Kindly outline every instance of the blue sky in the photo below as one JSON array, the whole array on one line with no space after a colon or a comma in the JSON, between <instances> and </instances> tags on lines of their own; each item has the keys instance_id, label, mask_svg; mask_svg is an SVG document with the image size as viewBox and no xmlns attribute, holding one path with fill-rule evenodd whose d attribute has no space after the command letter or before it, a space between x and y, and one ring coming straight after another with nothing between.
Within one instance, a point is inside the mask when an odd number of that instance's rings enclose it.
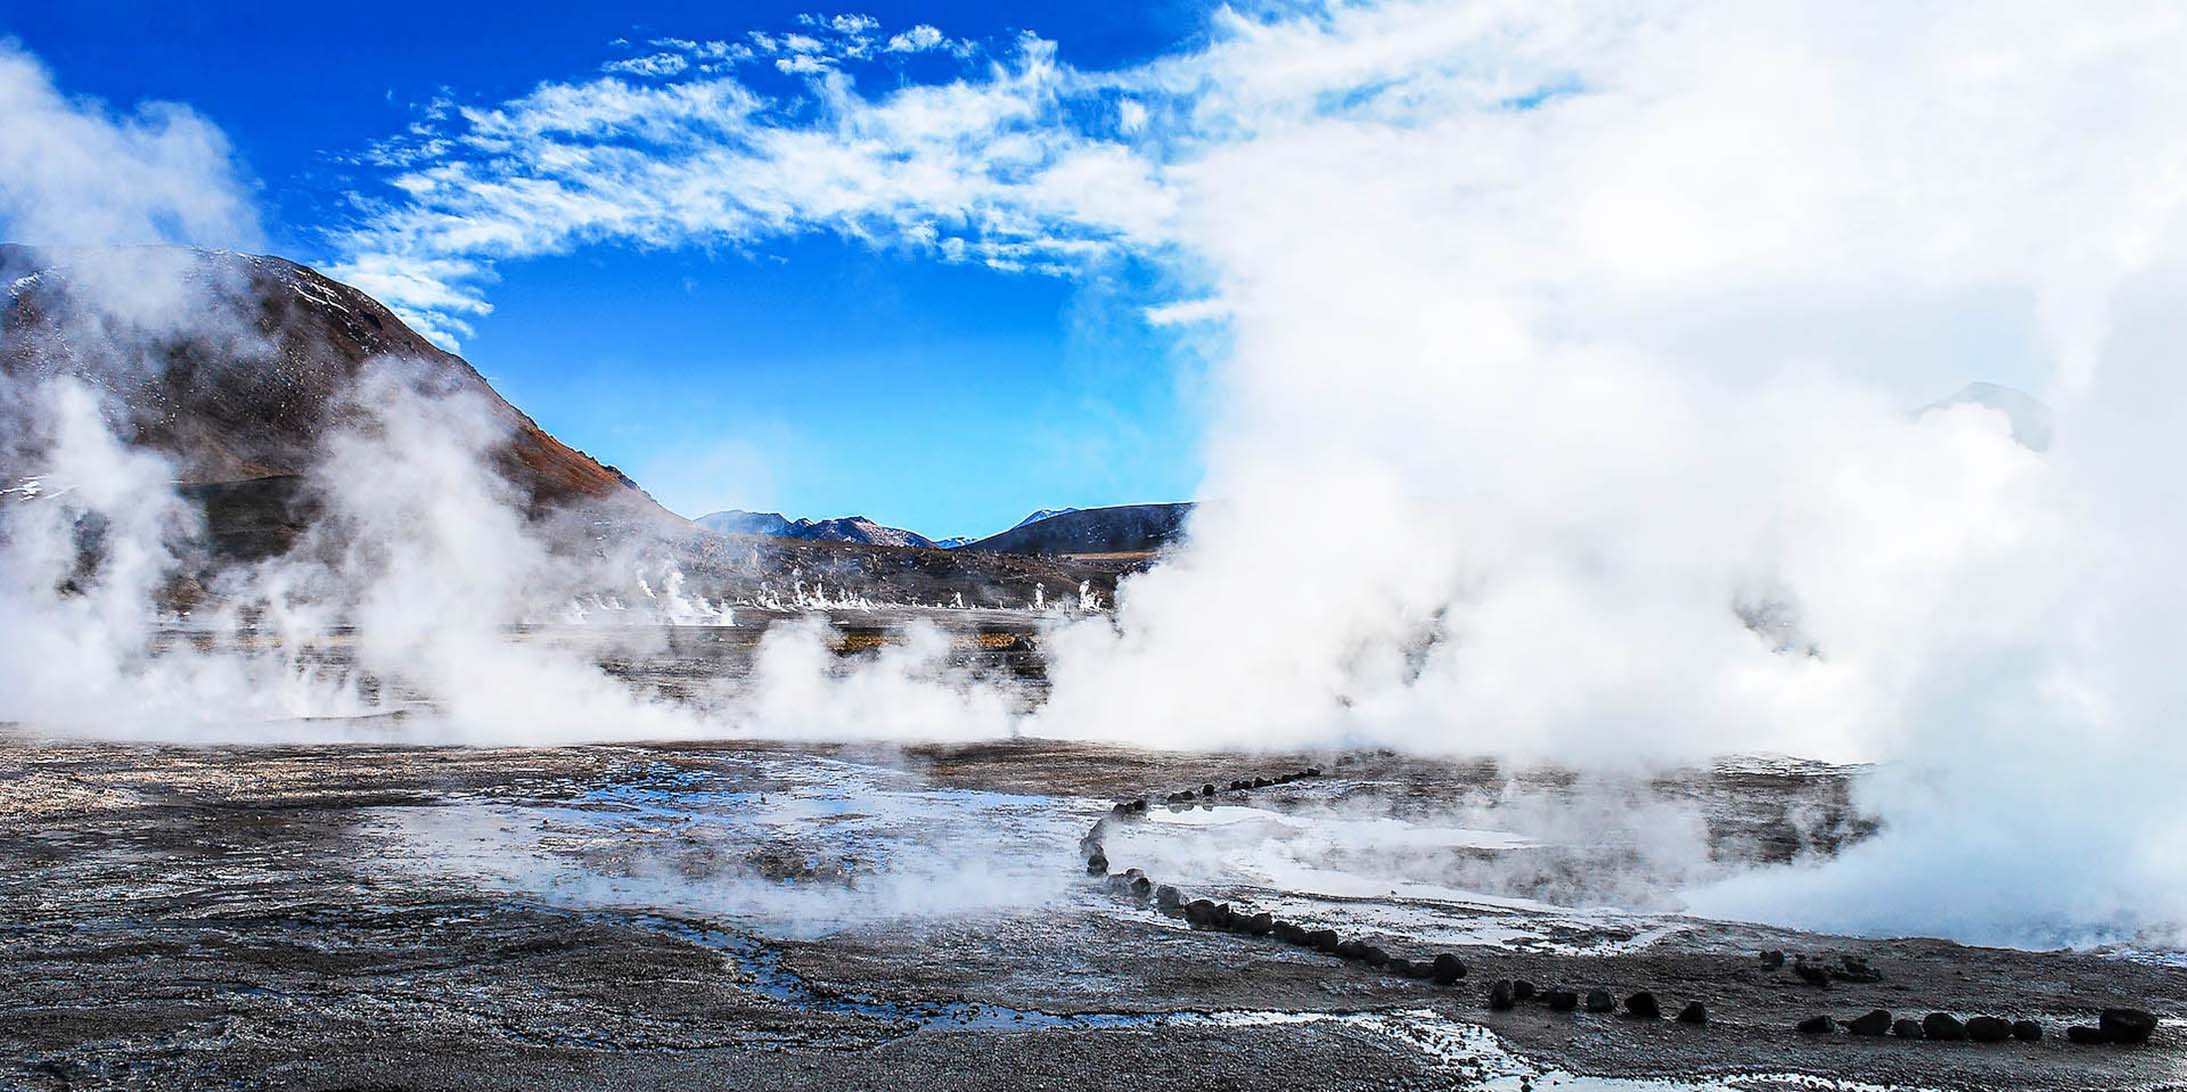
<instances>
[{"instance_id":1,"label":"blue sky","mask_svg":"<svg viewBox=\"0 0 2187 1092\"><path fill-rule=\"evenodd\" d=\"M365 284L426 324L451 319L447 335L508 397L563 439L625 469L686 515L725 506L775 508L797 516L861 514L937 536L998 530L1033 509L1188 497L1200 475L1198 361L1141 314L1177 295L1128 245L1066 268L994 269L995 261L951 260L858 212L853 235L819 213L785 229L623 234L577 230L488 258L481 273L452 281L492 310L442 312ZM393 180L421 165L371 151L461 107L492 109L548 85L580 87L603 78L603 66L660 55L656 41L747 43L801 33L824 37L834 15L801 5L658 4L636 14L591 4L530 5L520 14L442 4L320 5L304 11L243 4L0 3L0 31L42 62L63 94L101 98L118 113L151 99L184 103L224 132L257 199L266 249L342 272L362 245L338 234L384 218ZM859 25L829 43L865 42L864 57L842 63L856 92L881 102L896 86L986 79L1018 53L1020 32L1035 32L1062 66L1095 73L1139 64L1205 36L1205 5L874 4L858 5ZM810 124L811 74L777 70L764 50L734 71L741 85L782 104L773 132ZM943 48L890 50L891 39L924 24L945 34ZM611 77L642 88L647 79L622 71Z\"/></svg>"}]
</instances>

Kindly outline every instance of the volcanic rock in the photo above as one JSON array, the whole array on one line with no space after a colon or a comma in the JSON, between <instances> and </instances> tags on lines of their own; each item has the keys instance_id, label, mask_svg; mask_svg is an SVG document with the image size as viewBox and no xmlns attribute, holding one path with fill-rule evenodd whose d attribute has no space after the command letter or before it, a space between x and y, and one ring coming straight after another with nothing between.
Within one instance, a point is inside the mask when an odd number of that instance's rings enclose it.
<instances>
[{"instance_id":1,"label":"volcanic rock","mask_svg":"<svg viewBox=\"0 0 2187 1092\"><path fill-rule=\"evenodd\" d=\"M1918 1021L1908 1018L1900 1018L1893 1022L1891 1029L1892 1034L1896 1037L1908 1039L1920 1039L1925 1037L1922 1024Z\"/></svg>"},{"instance_id":2,"label":"volcanic rock","mask_svg":"<svg viewBox=\"0 0 2187 1092\"><path fill-rule=\"evenodd\" d=\"M2157 1022L2153 1014L2143 1010L2119 1007L2102 1009L2099 1019L2099 1028L2109 1042L2121 1044L2144 1044L2154 1032Z\"/></svg>"},{"instance_id":3,"label":"volcanic rock","mask_svg":"<svg viewBox=\"0 0 2187 1092\"><path fill-rule=\"evenodd\" d=\"M1827 1035L1833 1033L1835 1029L1835 1022L1827 1015L1818 1015L1799 1022L1796 1026L1797 1031L1804 1034L1817 1035Z\"/></svg>"},{"instance_id":4,"label":"volcanic rock","mask_svg":"<svg viewBox=\"0 0 2187 1092\"><path fill-rule=\"evenodd\" d=\"M2041 1025L2033 1020L2022 1019L2013 1022L2011 1031L2015 1039L2026 1042L2036 1042L2042 1040L2043 1032Z\"/></svg>"},{"instance_id":5,"label":"volcanic rock","mask_svg":"<svg viewBox=\"0 0 2187 1092\"><path fill-rule=\"evenodd\" d=\"M1705 1024L1707 1020L1707 1012L1704 1003L1697 1000L1688 1003L1679 1013L1676 1019L1679 1023L1690 1024Z\"/></svg>"},{"instance_id":6,"label":"volcanic rock","mask_svg":"<svg viewBox=\"0 0 2187 1092\"><path fill-rule=\"evenodd\" d=\"M1661 1018L1660 1002L1652 992L1643 990L1628 996L1625 1001L1625 1010L1628 1015L1635 1018L1652 1020Z\"/></svg>"},{"instance_id":7,"label":"volcanic rock","mask_svg":"<svg viewBox=\"0 0 2187 1092\"><path fill-rule=\"evenodd\" d=\"M1097 850L1087 859L1086 870L1089 875L1103 876L1107 874L1110 863L1103 853Z\"/></svg>"},{"instance_id":8,"label":"volcanic rock","mask_svg":"<svg viewBox=\"0 0 2187 1092\"><path fill-rule=\"evenodd\" d=\"M1796 975L1803 981L1812 986L1827 988L1831 982L1831 975L1829 971L1819 966L1807 963L1803 959L1795 962L1793 969Z\"/></svg>"},{"instance_id":9,"label":"volcanic rock","mask_svg":"<svg viewBox=\"0 0 2187 1092\"><path fill-rule=\"evenodd\" d=\"M1533 984L1526 980L1513 980L1513 994L1516 1001L1523 1002L1528 1001L1534 998L1536 990Z\"/></svg>"},{"instance_id":10,"label":"volcanic rock","mask_svg":"<svg viewBox=\"0 0 2187 1092\"><path fill-rule=\"evenodd\" d=\"M1781 968L1785 962L1785 953L1781 950L1768 950L1760 952L1760 960L1765 969L1774 970Z\"/></svg>"},{"instance_id":11,"label":"volcanic rock","mask_svg":"<svg viewBox=\"0 0 2187 1092\"><path fill-rule=\"evenodd\" d=\"M1458 957L1448 952L1436 955L1430 967L1430 976L1434 982L1440 985L1449 985L1466 976L1467 969Z\"/></svg>"},{"instance_id":12,"label":"volcanic rock","mask_svg":"<svg viewBox=\"0 0 2187 1092\"><path fill-rule=\"evenodd\" d=\"M1515 1003L1512 994L1512 983L1508 980L1500 980L1492 985L1488 997L1488 1006L1493 1011L1507 1011L1513 1008Z\"/></svg>"},{"instance_id":13,"label":"volcanic rock","mask_svg":"<svg viewBox=\"0 0 2187 1092\"><path fill-rule=\"evenodd\" d=\"M1892 1013L1879 1009L1848 1021L1846 1027L1850 1034L1861 1036L1881 1036L1890 1031L1893 1025Z\"/></svg>"},{"instance_id":14,"label":"volcanic rock","mask_svg":"<svg viewBox=\"0 0 2187 1092\"><path fill-rule=\"evenodd\" d=\"M1964 1026L1967 1038L1976 1043L1992 1044L2004 1042L2012 1036L2011 1022L1995 1016L1981 1015L1969 1019Z\"/></svg>"},{"instance_id":15,"label":"volcanic rock","mask_svg":"<svg viewBox=\"0 0 2187 1092\"><path fill-rule=\"evenodd\" d=\"M1590 1013L1606 1013L1614 1011L1616 1006L1613 996L1608 990L1598 988L1588 992L1585 999L1585 1010Z\"/></svg>"},{"instance_id":16,"label":"volcanic rock","mask_svg":"<svg viewBox=\"0 0 2187 1092\"><path fill-rule=\"evenodd\" d=\"M2067 1028L2067 1038L2072 1043L2082 1045L2094 1045L2109 1042L2108 1038L2098 1026L2075 1025Z\"/></svg>"},{"instance_id":17,"label":"volcanic rock","mask_svg":"<svg viewBox=\"0 0 2187 1092\"><path fill-rule=\"evenodd\" d=\"M1957 1018L1947 1013L1935 1012L1923 1017L1922 1026L1926 1038L1943 1041L1960 1041L1966 1039L1966 1028Z\"/></svg>"},{"instance_id":18,"label":"volcanic rock","mask_svg":"<svg viewBox=\"0 0 2187 1092\"><path fill-rule=\"evenodd\" d=\"M1553 1011L1560 1012L1574 1012L1579 1006L1579 996L1575 991L1567 990L1549 990L1546 995L1547 1006Z\"/></svg>"}]
</instances>

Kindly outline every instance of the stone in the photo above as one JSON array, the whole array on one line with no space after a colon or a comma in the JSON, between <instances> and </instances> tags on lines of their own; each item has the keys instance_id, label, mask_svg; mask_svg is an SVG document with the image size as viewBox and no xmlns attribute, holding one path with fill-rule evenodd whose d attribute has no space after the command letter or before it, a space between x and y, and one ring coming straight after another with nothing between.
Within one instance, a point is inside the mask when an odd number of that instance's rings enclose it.
<instances>
[{"instance_id":1,"label":"stone","mask_svg":"<svg viewBox=\"0 0 2187 1092\"><path fill-rule=\"evenodd\" d=\"M2075 1025L2067 1028L2067 1038L2072 1043L2082 1045L2094 1045L2108 1042L2108 1038L2098 1026Z\"/></svg>"},{"instance_id":2,"label":"stone","mask_svg":"<svg viewBox=\"0 0 2187 1092\"><path fill-rule=\"evenodd\" d=\"M1599 988L1587 992L1584 1005L1586 1011L1590 1013L1606 1013L1614 1011L1616 1006L1613 996L1608 990Z\"/></svg>"},{"instance_id":3,"label":"stone","mask_svg":"<svg viewBox=\"0 0 2187 1092\"><path fill-rule=\"evenodd\" d=\"M1688 1003L1679 1013L1676 1019L1678 1023L1697 1025L1707 1023L1707 1011L1703 1002L1696 1000Z\"/></svg>"},{"instance_id":4,"label":"stone","mask_svg":"<svg viewBox=\"0 0 2187 1092\"><path fill-rule=\"evenodd\" d=\"M1334 930L1326 929L1313 930L1309 935L1309 940L1313 947L1327 954L1337 954L1341 942L1339 936Z\"/></svg>"},{"instance_id":5,"label":"stone","mask_svg":"<svg viewBox=\"0 0 2187 1092\"><path fill-rule=\"evenodd\" d=\"M1660 1002L1652 992L1644 990L1629 995L1625 1000L1625 1012L1633 1018L1653 1020L1661 1018Z\"/></svg>"},{"instance_id":6,"label":"stone","mask_svg":"<svg viewBox=\"0 0 2187 1092\"><path fill-rule=\"evenodd\" d=\"M2099 1019L2099 1028L2109 1042L2120 1044L2143 1044L2152 1036L2157 1024L2156 1018L2149 1012L2133 1008L2115 1007L2102 1010Z\"/></svg>"},{"instance_id":7,"label":"stone","mask_svg":"<svg viewBox=\"0 0 2187 1092\"><path fill-rule=\"evenodd\" d=\"M1100 876L1107 875L1110 861L1097 849L1086 861L1086 871L1089 875Z\"/></svg>"},{"instance_id":8,"label":"stone","mask_svg":"<svg viewBox=\"0 0 2187 1092\"><path fill-rule=\"evenodd\" d=\"M1339 943L1336 954L1341 958L1349 960L1363 959L1364 943L1356 939L1346 939Z\"/></svg>"},{"instance_id":9,"label":"stone","mask_svg":"<svg viewBox=\"0 0 2187 1092\"><path fill-rule=\"evenodd\" d=\"M1918 1021L1910 1018L1901 1018L1894 1021L1891 1028L1892 1034L1896 1037L1907 1039L1920 1039L1925 1037L1922 1024Z\"/></svg>"},{"instance_id":10,"label":"stone","mask_svg":"<svg viewBox=\"0 0 2187 1092\"><path fill-rule=\"evenodd\" d=\"M1966 1020L1965 1031L1968 1039L1976 1043L1991 1044L2004 1042L2011 1037L2011 1023L2001 1018L1988 1015L1980 1015Z\"/></svg>"},{"instance_id":11,"label":"stone","mask_svg":"<svg viewBox=\"0 0 2187 1092\"><path fill-rule=\"evenodd\" d=\"M1488 997L1488 1006L1493 1011L1508 1011L1516 1005L1512 995L1512 983L1508 980L1500 980L1492 985Z\"/></svg>"},{"instance_id":12,"label":"stone","mask_svg":"<svg viewBox=\"0 0 2187 1092\"><path fill-rule=\"evenodd\" d=\"M1307 931L1301 926L1293 922L1279 920L1274 924L1273 933L1282 942L1304 946Z\"/></svg>"},{"instance_id":13,"label":"stone","mask_svg":"<svg viewBox=\"0 0 2187 1092\"><path fill-rule=\"evenodd\" d=\"M1807 963L1802 960L1794 963L1794 972L1801 980L1812 986L1827 988L1831 982L1831 976L1828 970L1816 965Z\"/></svg>"},{"instance_id":14,"label":"stone","mask_svg":"<svg viewBox=\"0 0 2187 1092\"><path fill-rule=\"evenodd\" d=\"M1412 978L1423 977L1422 973L1416 971L1416 965L1409 959L1401 957L1393 957L1388 960L1387 969L1403 977Z\"/></svg>"},{"instance_id":15,"label":"stone","mask_svg":"<svg viewBox=\"0 0 2187 1092\"><path fill-rule=\"evenodd\" d=\"M1246 932L1256 937L1269 935L1274 930L1275 922L1272 913L1263 911L1244 918L1240 920Z\"/></svg>"},{"instance_id":16,"label":"stone","mask_svg":"<svg viewBox=\"0 0 2187 1092\"><path fill-rule=\"evenodd\" d=\"M1926 1039L1943 1041L1963 1041L1966 1037L1965 1025L1955 1017L1947 1013L1935 1012L1923 1018L1922 1025Z\"/></svg>"},{"instance_id":17,"label":"stone","mask_svg":"<svg viewBox=\"0 0 2187 1092\"><path fill-rule=\"evenodd\" d=\"M1796 1026L1796 1030L1802 1034L1817 1035L1825 1035L1832 1034L1835 1029L1835 1022L1827 1015L1816 1015L1800 1022Z\"/></svg>"},{"instance_id":18,"label":"stone","mask_svg":"<svg viewBox=\"0 0 2187 1092\"><path fill-rule=\"evenodd\" d=\"M2042 1026L2034 1020L2021 1019L2013 1022L2011 1029L2013 1038L2025 1042L2039 1042L2043 1036Z\"/></svg>"},{"instance_id":19,"label":"stone","mask_svg":"<svg viewBox=\"0 0 2187 1092\"><path fill-rule=\"evenodd\" d=\"M1568 1013L1577 1010L1579 1003L1579 996L1575 990L1551 990L1546 993L1546 1004L1552 1011Z\"/></svg>"},{"instance_id":20,"label":"stone","mask_svg":"<svg viewBox=\"0 0 2187 1092\"><path fill-rule=\"evenodd\" d=\"M1208 926L1214 924L1216 903L1207 899L1195 899L1185 905L1184 910L1186 920L1195 926Z\"/></svg>"},{"instance_id":21,"label":"stone","mask_svg":"<svg viewBox=\"0 0 2187 1092\"><path fill-rule=\"evenodd\" d=\"M1318 767L1308 767L1304 772L1305 777L1318 777L1322 776L1322 770Z\"/></svg>"},{"instance_id":22,"label":"stone","mask_svg":"<svg viewBox=\"0 0 2187 1092\"><path fill-rule=\"evenodd\" d=\"M1216 793L1216 787L1211 783L1207 783L1202 785L1201 794L1204 797L1213 797Z\"/></svg>"},{"instance_id":23,"label":"stone","mask_svg":"<svg viewBox=\"0 0 2187 1092\"><path fill-rule=\"evenodd\" d=\"M1143 875L1130 881L1131 894L1138 899L1144 900L1152 894L1154 886L1151 880Z\"/></svg>"},{"instance_id":24,"label":"stone","mask_svg":"<svg viewBox=\"0 0 2187 1092\"><path fill-rule=\"evenodd\" d=\"M1156 898L1159 905L1167 909L1174 909L1184 906L1184 900L1182 892L1174 886L1165 884L1157 886L1156 893Z\"/></svg>"},{"instance_id":25,"label":"stone","mask_svg":"<svg viewBox=\"0 0 2187 1092\"><path fill-rule=\"evenodd\" d=\"M1390 956L1386 951L1378 946L1370 944L1362 945L1359 958L1370 967L1385 967L1390 961Z\"/></svg>"},{"instance_id":26,"label":"stone","mask_svg":"<svg viewBox=\"0 0 2187 1092\"><path fill-rule=\"evenodd\" d=\"M1850 1034L1860 1036L1882 1036L1891 1030L1893 1025L1893 1015L1885 1010L1878 1009L1848 1021L1846 1027Z\"/></svg>"},{"instance_id":27,"label":"stone","mask_svg":"<svg viewBox=\"0 0 2187 1092\"><path fill-rule=\"evenodd\" d=\"M1271 783L1266 777L1257 777L1253 779L1252 787L1256 789L1270 787Z\"/></svg>"},{"instance_id":28,"label":"stone","mask_svg":"<svg viewBox=\"0 0 2187 1092\"><path fill-rule=\"evenodd\" d=\"M1435 956L1430 966L1430 976L1434 982L1440 985L1451 985L1468 973L1466 967L1458 957L1449 953L1442 953Z\"/></svg>"},{"instance_id":29,"label":"stone","mask_svg":"<svg viewBox=\"0 0 2187 1092\"><path fill-rule=\"evenodd\" d=\"M1532 983L1526 980L1513 980L1513 994L1516 1001L1525 1002L1533 999L1536 993L1536 989Z\"/></svg>"},{"instance_id":30,"label":"stone","mask_svg":"<svg viewBox=\"0 0 2187 1092\"><path fill-rule=\"evenodd\" d=\"M1842 959L1841 967L1831 972L1835 980L1851 983L1873 983L1881 981L1883 977L1881 973L1877 971L1863 958L1846 954Z\"/></svg>"},{"instance_id":31,"label":"stone","mask_svg":"<svg viewBox=\"0 0 2187 1092\"><path fill-rule=\"evenodd\" d=\"M1774 970L1781 968L1785 962L1785 953L1781 950L1765 950L1760 953L1760 960L1765 969Z\"/></svg>"}]
</instances>

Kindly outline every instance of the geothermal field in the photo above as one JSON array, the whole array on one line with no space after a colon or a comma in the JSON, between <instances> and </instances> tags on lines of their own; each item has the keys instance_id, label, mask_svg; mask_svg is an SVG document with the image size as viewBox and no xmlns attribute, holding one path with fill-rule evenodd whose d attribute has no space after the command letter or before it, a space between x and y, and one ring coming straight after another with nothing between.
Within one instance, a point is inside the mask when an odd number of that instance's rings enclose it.
<instances>
[{"instance_id":1,"label":"geothermal field","mask_svg":"<svg viewBox=\"0 0 2187 1092\"><path fill-rule=\"evenodd\" d=\"M300 5L0 2L0 1090L1345 1090L2187 1090L2187 11L2182 3L1798 0L1170 0L1102 5L903 0L868 14L790 2Z\"/></svg>"}]
</instances>

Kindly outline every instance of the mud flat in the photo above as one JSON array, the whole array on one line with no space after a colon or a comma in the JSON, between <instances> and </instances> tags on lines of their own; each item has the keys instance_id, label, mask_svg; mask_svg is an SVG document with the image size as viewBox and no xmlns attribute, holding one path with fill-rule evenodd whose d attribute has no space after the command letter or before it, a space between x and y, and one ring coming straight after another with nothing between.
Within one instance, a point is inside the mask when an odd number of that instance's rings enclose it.
<instances>
[{"instance_id":1,"label":"mud flat","mask_svg":"<svg viewBox=\"0 0 2187 1092\"><path fill-rule=\"evenodd\" d=\"M1993 951L1930 940L1850 940L1679 916L1675 890L1726 868L1827 854L1871 829L1846 803L1846 770L1748 761L1616 785L1486 763L1434 763L1376 754L1188 755L1036 742L901 749L714 744L467 750L392 745L201 749L45 742L14 733L0 742L0 1087L425 1089L710 1087L855 1088L2161 1088L2187 1081L2187 962L2158 953ZM1873 1012L2033 1021L2041 1039L1992 1043L1849 1034L1846 1024ZM2067 1028L2098 1025L2105 1008L2148 1010L2159 1023L2143 1044L2071 1044ZM1277 923L1348 942L1342 953L1284 940ZM1635 833L1681 823L1683 854ZM1464 975L1407 974L1441 954L1464 966ZM1794 1030L1818 1014L1833 1017L1828 1035ZM1657 999L1659 1017L1631 1014L1641 991ZM1617 1011L1591 1013L1582 1000L1599 989ZM1106 860L1097 877L1086 866L1089 837ZM1705 1022L1674 1019L1701 1000Z\"/></svg>"}]
</instances>

